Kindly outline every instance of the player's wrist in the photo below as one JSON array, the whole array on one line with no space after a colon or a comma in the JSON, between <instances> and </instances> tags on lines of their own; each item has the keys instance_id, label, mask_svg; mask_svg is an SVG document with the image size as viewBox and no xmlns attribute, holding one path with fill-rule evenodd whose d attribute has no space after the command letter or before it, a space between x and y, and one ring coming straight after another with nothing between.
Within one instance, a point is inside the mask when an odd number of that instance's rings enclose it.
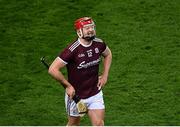
<instances>
[{"instance_id":1,"label":"player's wrist","mask_svg":"<svg viewBox=\"0 0 180 127\"><path fill-rule=\"evenodd\" d=\"M73 88L74 89L72 85L71 84L67 84L66 87L68 89L72 89Z\"/></svg>"},{"instance_id":2,"label":"player's wrist","mask_svg":"<svg viewBox=\"0 0 180 127\"><path fill-rule=\"evenodd\" d=\"M108 74L104 73L102 75L103 78L108 78Z\"/></svg>"},{"instance_id":3,"label":"player's wrist","mask_svg":"<svg viewBox=\"0 0 180 127\"><path fill-rule=\"evenodd\" d=\"M60 83L62 83L64 88L69 88L73 86L65 79L64 79L60 81L62 82Z\"/></svg>"}]
</instances>

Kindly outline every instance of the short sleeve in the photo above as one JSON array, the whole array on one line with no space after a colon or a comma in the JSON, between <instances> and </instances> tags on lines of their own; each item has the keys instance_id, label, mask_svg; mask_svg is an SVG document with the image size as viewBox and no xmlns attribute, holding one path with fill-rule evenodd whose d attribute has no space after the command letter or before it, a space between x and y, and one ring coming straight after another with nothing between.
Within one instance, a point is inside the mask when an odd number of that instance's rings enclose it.
<instances>
[{"instance_id":1,"label":"short sleeve","mask_svg":"<svg viewBox=\"0 0 180 127\"><path fill-rule=\"evenodd\" d=\"M69 49L70 48L65 48L59 55L58 57L66 64L67 64L72 60L73 54Z\"/></svg>"},{"instance_id":2,"label":"short sleeve","mask_svg":"<svg viewBox=\"0 0 180 127\"><path fill-rule=\"evenodd\" d=\"M105 50L107 46L105 43L106 42L102 42L100 47L101 51L102 54Z\"/></svg>"},{"instance_id":3,"label":"short sleeve","mask_svg":"<svg viewBox=\"0 0 180 127\"><path fill-rule=\"evenodd\" d=\"M97 45L99 50L100 50L100 53L103 53L105 51L106 47L107 47L105 42L101 39L100 38L95 38L94 41L94 43L95 41Z\"/></svg>"}]
</instances>

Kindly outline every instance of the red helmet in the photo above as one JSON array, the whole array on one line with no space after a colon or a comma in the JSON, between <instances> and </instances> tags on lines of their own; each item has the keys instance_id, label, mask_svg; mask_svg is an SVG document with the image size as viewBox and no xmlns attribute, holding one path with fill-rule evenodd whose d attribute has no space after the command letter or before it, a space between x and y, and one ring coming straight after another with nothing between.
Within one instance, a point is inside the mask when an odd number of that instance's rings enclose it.
<instances>
[{"instance_id":1,"label":"red helmet","mask_svg":"<svg viewBox=\"0 0 180 127\"><path fill-rule=\"evenodd\" d=\"M95 25L94 22L91 17L83 17L78 19L74 22L74 26L75 30L78 30L82 28L86 25L92 25L90 24Z\"/></svg>"}]
</instances>

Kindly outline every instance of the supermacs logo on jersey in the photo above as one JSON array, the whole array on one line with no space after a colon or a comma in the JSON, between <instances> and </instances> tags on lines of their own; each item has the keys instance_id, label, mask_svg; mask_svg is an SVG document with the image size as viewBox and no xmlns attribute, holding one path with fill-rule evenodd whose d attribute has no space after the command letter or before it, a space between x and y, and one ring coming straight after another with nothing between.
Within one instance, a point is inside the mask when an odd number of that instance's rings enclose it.
<instances>
[{"instance_id":1,"label":"supermacs logo on jersey","mask_svg":"<svg viewBox=\"0 0 180 127\"><path fill-rule=\"evenodd\" d=\"M78 69L87 68L91 66L93 66L99 64L100 60L100 58L97 58L99 59L86 63L84 62L86 61L81 62L77 68Z\"/></svg>"}]
</instances>

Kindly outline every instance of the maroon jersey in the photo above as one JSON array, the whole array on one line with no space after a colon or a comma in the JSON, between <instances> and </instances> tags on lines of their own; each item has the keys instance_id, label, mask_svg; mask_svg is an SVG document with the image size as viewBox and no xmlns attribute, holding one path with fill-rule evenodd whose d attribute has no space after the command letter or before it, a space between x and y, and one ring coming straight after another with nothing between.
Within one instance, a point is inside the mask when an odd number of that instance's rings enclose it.
<instances>
[{"instance_id":1,"label":"maroon jersey","mask_svg":"<svg viewBox=\"0 0 180 127\"><path fill-rule=\"evenodd\" d=\"M79 39L78 39L67 47L64 50L59 56L59 57L66 65L68 73L68 80L72 85L75 89L77 95L84 99L92 96L98 93L99 91L97 86L98 80L99 64L101 59L101 55L104 50L105 52L106 46L106 45L101 39L95 38L90 45L83 45L80 41Z\"/></svg>"}]
</instances>

